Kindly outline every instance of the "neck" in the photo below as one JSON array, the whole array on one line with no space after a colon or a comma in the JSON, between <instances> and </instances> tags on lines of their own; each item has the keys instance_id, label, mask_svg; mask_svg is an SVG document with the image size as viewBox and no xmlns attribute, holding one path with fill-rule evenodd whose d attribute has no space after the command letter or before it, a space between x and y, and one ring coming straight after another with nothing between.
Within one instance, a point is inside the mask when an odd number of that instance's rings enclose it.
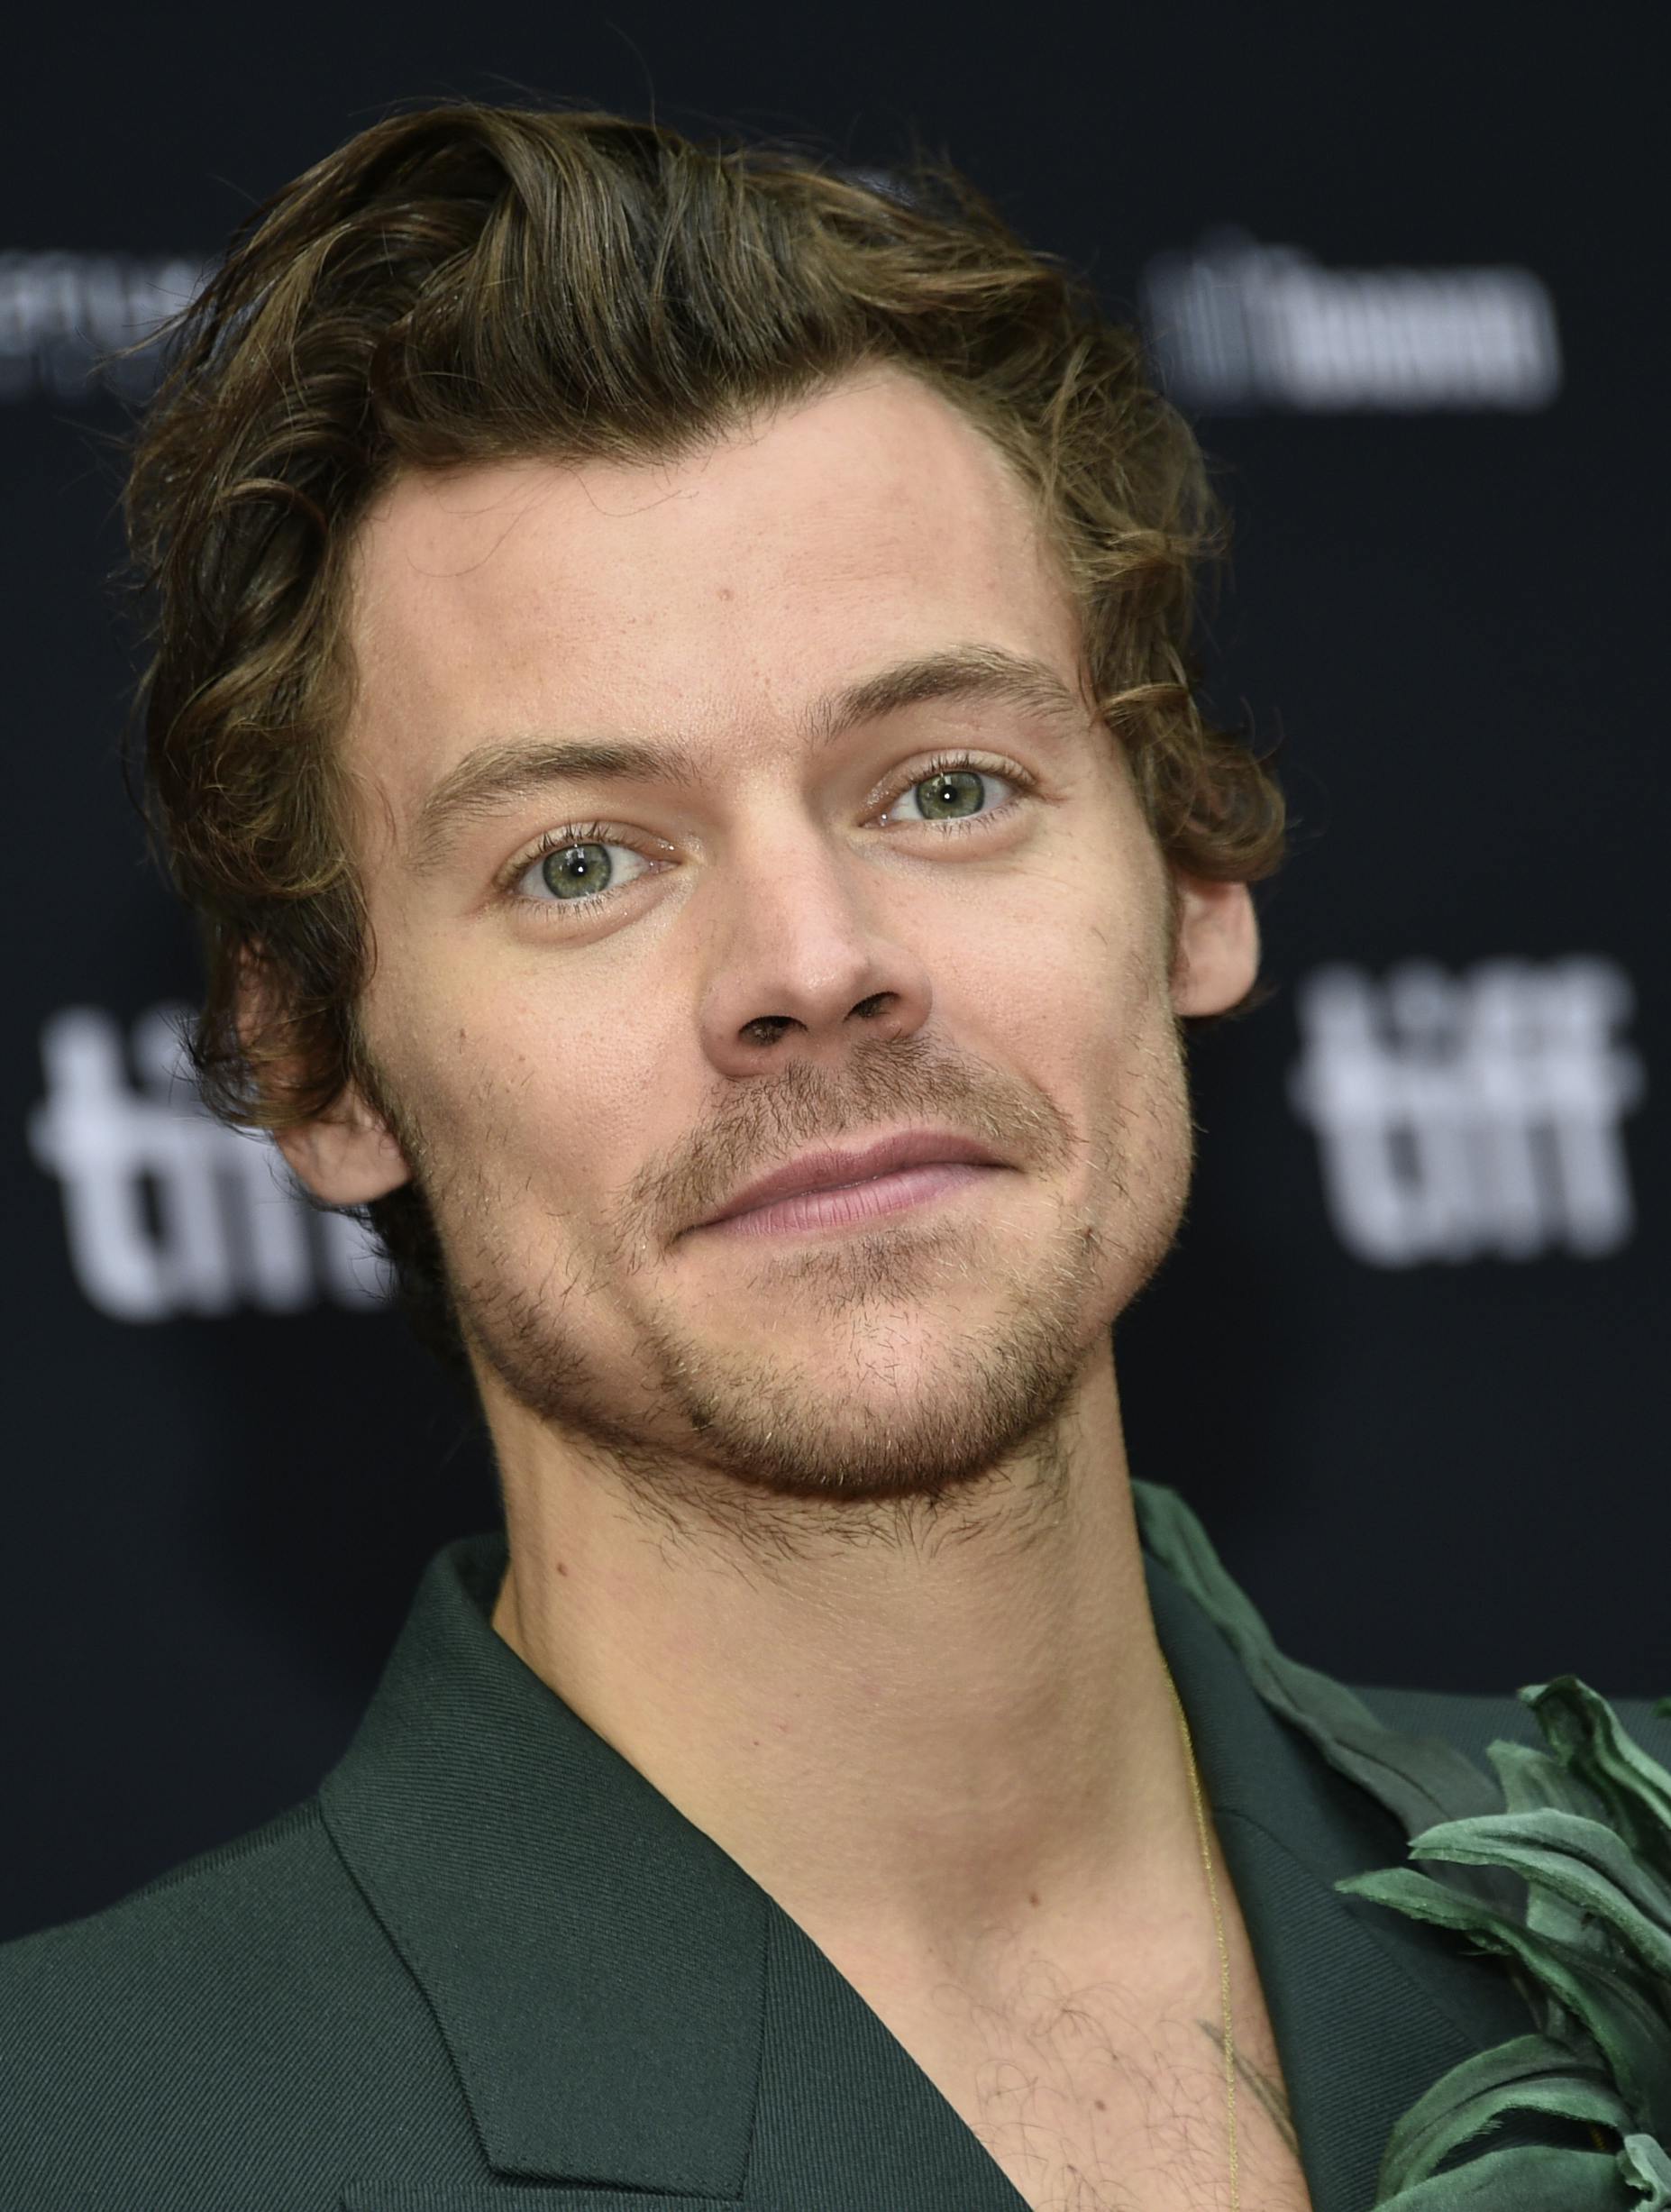
<instances>
[{"instance_id":1,"label":"neck","mask_svg":"<svg viewBox=\"0 0 1671 2212\"><path fill-rule=\"evenodd\" d=\"M497 1631L565 1702L815 1935L899 1956L929 1957L1006 1932L1100 1925L1110 1896L1158 1907L1190 1874L1194 1833L1188 1778L1147 1598L1110 1357L1086 1383L1045 1457L1007 1465L934 1520L856 1522L852 1509L793 1502L802 1540L769 1556L727 1534L677 1539L590 1465L552 1448L549 1433L496 1418L510 1535L510 1566L493 1620Z\"/></svg>"}]
</instances>

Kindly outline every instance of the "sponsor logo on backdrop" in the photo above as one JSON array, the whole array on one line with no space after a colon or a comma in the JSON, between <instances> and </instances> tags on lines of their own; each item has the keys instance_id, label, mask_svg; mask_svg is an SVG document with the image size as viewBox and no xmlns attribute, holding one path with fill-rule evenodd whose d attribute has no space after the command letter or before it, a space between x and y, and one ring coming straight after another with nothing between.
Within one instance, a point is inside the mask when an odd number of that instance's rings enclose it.
<instances>
[{"instance_id":1,"label":"sponsor logo on backdrop","mask_svg":"<svg viewBox=\"0 0 1671 2212\"><path fill-rule=\"evenodd\" d=\"M81 1291L100 1312L129 1323L227 1315L242 1310L290 1314L326 1303L358 1311L387 1303L386 1273L374 1242L355 1220L317 1211L297 1193L270 1138L229 1129L209 1116L199 1101L181 1040L187 1010L162 1005L140 1015L126 1039L113 1015L87 1006L62 1010L45 1022L40 1041L46 1094L29 1118L29 1143L37 1165L60 1182L69 1259Z\"/></svg>"},{"instance_id":2,"label":"sponsor logo on backdrop","mask_svg":"<svg viewBox=\"0 0 1671 2212\"><path fill-rule=\"evenodd\" d=\"M1237 231L1220 231L1190 252L1164 252L1149 261L1141 280L1142 317L1148 346L1167 392L1182 406L1209 415L1283 410L1304 412L1535 411L1549 407L1561 388L1562 360L1553 302L1542 280L1521 267L1327 269L1296 246L1264 244Z\"/></svg>"},{"instance_id":3,"label":"sponsor logo on backdrop","mask_svg":"<svg viewBox=\"0 0 1671 2212\"><path fill-rule=\"evenodd\" d=\"M69 404L91 400L103 392L138 401L151 393L161 370L161 345L146 345L142 353L111 361L111 354L149 339L194 296L211 266L200 255L139 257L117 252L0 251L0 401L22 401L41 396Z\"/></svg>"},{"instance_id":4,"label":"sponsor logo on backdrop","mask_svg":"<svg viewBox=\"0 0 1671 2212\"><path fill-rule=\"evenodd\" d=\"M1326 1210L1345 1248L1359 1260L1383 1268L1492 1257L1519 1262L1553 1254L1601 1259L1629 1243L1636 1223L1621 1121L1644 1098L1645 1073L1639 1056L1617 1040L1635 1009L1631 982L1612 960L1575 955L1545 964L1495 959L1454 974L1426 960L1409 960L1378 979L1362 967L1333 964L1310 973L1295 992L1302 1052L1290 1076L1290 1099L1319 1139Z\"/></svg>"}]
</instances>

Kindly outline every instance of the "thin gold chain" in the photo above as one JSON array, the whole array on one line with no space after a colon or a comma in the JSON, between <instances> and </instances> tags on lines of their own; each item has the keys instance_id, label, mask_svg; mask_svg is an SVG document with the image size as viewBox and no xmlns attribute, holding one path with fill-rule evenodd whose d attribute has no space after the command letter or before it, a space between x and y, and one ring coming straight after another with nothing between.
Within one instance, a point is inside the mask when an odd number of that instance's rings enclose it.
<instances>
[{"instance_id":1,"label":"thin gold chain","mask_svg":"<svg viewBox=\"0 0 1671 2212\"><path fill-rule=\"evenodd\" d=\"M1189 1771L1197 1827L1210 1900L1219 1959L1230 2191L1229 2212L1239 2212L1235 2092L1236 2061L1232 2027L1229 1963L1208 1835L1201 1788L1187 1718L1170 1670L1163 1654L1162 1662L1180 1723Z\"/></svg>"}]
</instances>

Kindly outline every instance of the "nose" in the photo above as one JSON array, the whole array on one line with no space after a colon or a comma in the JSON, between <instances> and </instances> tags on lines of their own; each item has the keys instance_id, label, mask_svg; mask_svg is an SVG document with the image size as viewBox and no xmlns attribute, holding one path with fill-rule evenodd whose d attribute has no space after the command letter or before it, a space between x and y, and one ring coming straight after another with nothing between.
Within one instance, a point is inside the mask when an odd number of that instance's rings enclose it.
<instances>
[{"instance_id":1,"label":"nose","mask_svg":"<svg viewBox=\"0 0 1671 2212\"><path fill-rule=\"evenodd\" d=\"M726 1074L743 1075L780 1069L790 1057L836 1065L859 1043L890 1042L915 1034L928 1019L934 996L926 960L889 921L886 882L867 872L863 860L821 849L808 832L799 849L786 856L781 838L775 842L769 865L725 887L734 907L717 941L713 970L706 981L701 1018L705 1048L713 1065Z\"/></svg>"}]
</instances>

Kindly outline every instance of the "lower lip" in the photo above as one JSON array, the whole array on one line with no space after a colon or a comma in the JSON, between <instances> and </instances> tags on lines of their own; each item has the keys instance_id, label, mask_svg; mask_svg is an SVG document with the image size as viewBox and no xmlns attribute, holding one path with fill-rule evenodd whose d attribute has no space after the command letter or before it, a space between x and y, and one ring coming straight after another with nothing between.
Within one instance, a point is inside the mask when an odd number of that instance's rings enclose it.
<instances>
[{"instance_id":1,"label":"lower lip","mask_svg":"<svg viewBox=\"0 0 1671 2212\"><path fill-rule=\"evenodd\" d=\"M753 1237L851 1228L882 1216L921 1206L953 1194L997 1172L991 1165L966 1163L939 1162L920 1165L848 1185L802 1193L703 1225L705 1234L736 1237Z\"/></svg>"}]
</instances>

